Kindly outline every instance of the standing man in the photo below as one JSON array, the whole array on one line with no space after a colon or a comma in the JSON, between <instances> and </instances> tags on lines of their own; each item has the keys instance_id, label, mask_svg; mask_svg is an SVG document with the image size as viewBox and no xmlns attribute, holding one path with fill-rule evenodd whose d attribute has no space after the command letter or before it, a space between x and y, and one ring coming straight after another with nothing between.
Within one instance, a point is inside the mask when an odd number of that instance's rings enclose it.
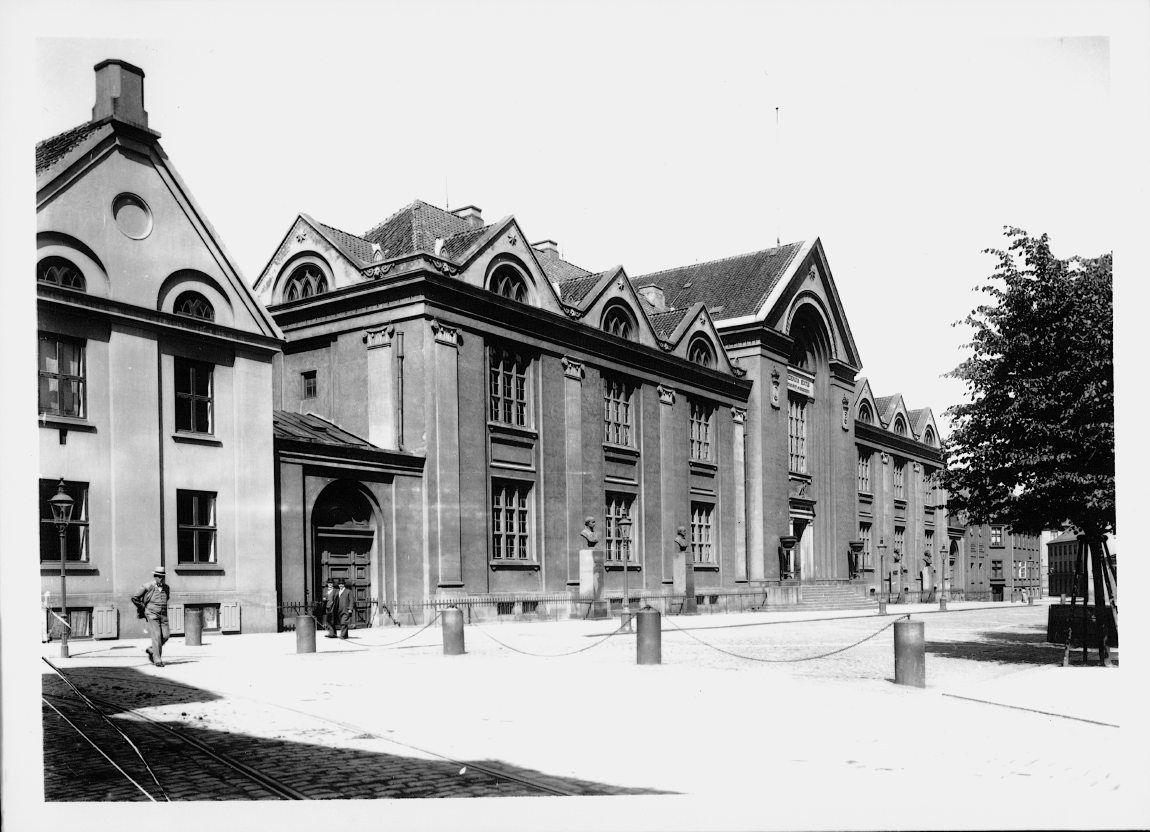
<instances>
[{"instance_id":1,"label":"standing man","mask_svg":"<svg viewBox=\"0 0 1150 832\"><path fill-rule=\"evenodd\" d=\"M324 597L321 603L323 611L322 618L326 631L325 638L336 638L335 621L336 590L334 580L328 578L324 585Z\"/></svg>"},{"instance_id":2,"label":"standing man","mask_svg":"<svg viewBox=\"0 0 1150 832\"><path fill-rule=\"evenodd\" d=\"M141 617L145 619L147 628L151 636L152 647L145 649L150 661L156 667L163 667L162 650L164 643L169 639L168 602L170 591L166 581L166 569L161 565L154 570L153 581L143 586L131 599Z\"/></svg>"},{"instance_id":3,"label":"standing man","mask_svg":"<svg viewBox=\"0 0 1150 832\"><path fill-rule=\"evenodd\" d=\"M347 584L347 579L342 579L340 583L336 594L332 618L336 621L340 630L339 637L343 639L348 639L348 631L353 615L353 607L352 594Z\"/></svg>"}]
</instances>

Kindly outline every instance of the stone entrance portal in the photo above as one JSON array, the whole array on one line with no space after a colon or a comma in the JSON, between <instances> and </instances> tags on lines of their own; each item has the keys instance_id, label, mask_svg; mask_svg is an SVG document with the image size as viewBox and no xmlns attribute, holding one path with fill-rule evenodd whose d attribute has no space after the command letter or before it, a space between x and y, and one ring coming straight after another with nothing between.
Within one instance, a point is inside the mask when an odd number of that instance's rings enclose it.
<instances>
[{"instance_id":1,"label":"stone entrance portal","mask_svg":"<svg viewBox=\"0 0 1150 832\"><path fill-rule=\"evenodd\" d=\"M313 512L313 527L316 575L316 586L321 594L325 580L346 581L352 593L354 605L352 627L366 627L371 625L373 612L372 567L376 536L376 521L373 506L357 484L341 481L330 485L321 493Z\"/></svg>"}]
</instances>

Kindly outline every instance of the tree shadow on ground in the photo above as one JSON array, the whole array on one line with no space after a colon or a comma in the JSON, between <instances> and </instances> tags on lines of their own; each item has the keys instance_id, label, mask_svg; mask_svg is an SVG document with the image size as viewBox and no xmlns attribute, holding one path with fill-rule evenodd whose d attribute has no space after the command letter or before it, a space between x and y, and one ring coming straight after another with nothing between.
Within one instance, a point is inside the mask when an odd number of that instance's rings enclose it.
<instances>
[{"instance_id":1,"label":"tree shadow on ground","mask_svg":"<svg viewBox=\"0 0 1150 832\"><path fill-rule=\"evenodd\" d=\"M296 739L262 737L208 727L215 715L208 709L205 723L192 707L190 717L160 723L202 746L198 748L152 724L120 716L111 720L133 740L171 800L261 800L284 799L266 786L248 778L205 752L203 748L249 767L307 799L344 799L543 796L554 793L531 785L540 784L564 794L585 795L670 794L651 789L623 787L549 774L495 760L454 761L402 753L386 753L346 747L372 738L316 719L314 726L297 732ZM149 798L127 778L134 778L145 791L162 800L159 788L140 759L107 721L87 707L54 673L43 676L43 694L53 707L43 706L45 799L49 801L145 801ZM74 668L65 672L84 691L86 680L77 671L94 671L101 681L97 703L108 715L125 714L133 708L205 703L222 699L215 694L128 668ZM121 772L91 747L89 738L115 761ZM316 742L295 741L312 734ZM68 725L57 710L74 723Z\"/></svg>"},{"instance_id":2,"label":"tree shadow on ground","mask_svg":"<svg viewBox=\"0 0 1150 832\"><path fill-rule=\"evenodd\" d=\"M1046 627L1042 623L1003 631L988 630L980 632L972 638L962 640L926 641L925 652L940 657L1007 664L1032 665L1056 665L1061 662L1064 646L1046 641ZM1112 662L1117 665L1116 648L1112 648ZM1096 652L1092 649L1091 653L1096 657Z\"/></svg>"}]
</instances>

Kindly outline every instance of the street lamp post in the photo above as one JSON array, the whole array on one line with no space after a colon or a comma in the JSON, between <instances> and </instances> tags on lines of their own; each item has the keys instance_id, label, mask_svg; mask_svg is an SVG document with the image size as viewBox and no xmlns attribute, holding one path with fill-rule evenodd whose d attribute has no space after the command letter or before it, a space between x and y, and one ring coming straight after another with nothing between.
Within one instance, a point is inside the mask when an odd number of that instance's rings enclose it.
<instances>
[{"instance_id":1,"label":"street lamp post","mask_svg":"<svg viewBox=\"0 0 1150 832\"><path fill-rule=\"evenodd\" d=\"M940 558L942 569L942 585L939 600L939 607L940 611L947 611L949 588L949 554L948 547L944 545L940 547Z\"/></svg>"},{"instance_id":2,"label":"street lamp post","mask_svg":"<svg viewBox=\"0 0 1150 832\"><path fill-rule=\"evenodd\" d=\"M879 600L878 598L879 609L878 611L880 615L885 615L887 611L887 604L886 599L883 593L883 582L887 580L885 566L886 545L883 538L880 537L880 541L877 547L879 551L880 561Z\"/></svg>"},{"instance_id":3,"label":"street lamp post","mask_svg":"<svg viewBox=\"0 0 1150 832\"><path fill-rule=\"evenodd\" d=\"M74 500L65 493L64 479L60 478L57 492L49 501L51 508L53 520L58 532L59 542L62 619L63 624L60 653L60 658L69 658L68 633L70 626L67 607L66 582L66 535L73 509Z\"/></svg>"},{"instance_id":4,"label":"street lamp post","mask_svg":"<svg viewBox=\"0 0 1150 832\"><path fill-rule=\"evenodd\" d=\"M629 513L624 513L617 522L617 528L621 542L623 558L623 592L622 615L623 621L622 632L632 632L629 592L629 564L631 559L630 530L632 523ZM690 563L687 568L691 568Z\"/></svg>"}]
</instances>

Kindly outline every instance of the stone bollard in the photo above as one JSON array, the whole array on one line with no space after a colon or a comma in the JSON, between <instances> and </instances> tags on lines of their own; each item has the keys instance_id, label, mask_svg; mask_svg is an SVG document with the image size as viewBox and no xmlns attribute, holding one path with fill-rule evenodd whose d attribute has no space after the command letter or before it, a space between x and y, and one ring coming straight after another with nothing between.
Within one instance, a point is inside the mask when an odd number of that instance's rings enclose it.
<instances>
[{"instance_id":1,"label":"stone bollard","mask_svg":"<svg viewBox=\"0 0 1150 832\"><path fill-rule=\"evenodd\" d=\"M895 683L920 687L925 687L925 656L924 623L920 621L900 620L894 624Z\"/></svg>"},{"instance_id":2,"label":"stone bollard","mask_svg":"<svg viewBox=\"0 0 1150 832\"><path fill-rule=\"evenodd\" d=\"M878 615L887 615L887 602L884 596L880 593L878 597Z\"/></svg>"},{"instance_id":3,"label":"stone bollard","mask_svg":"<svg viewBox=\"0 0 1150 832\"><path fill-rule=\"evenodd\" d=\"M310 615L299 615L295 617L296 653L316 653L316 622L314 617Z\"/></svg>"},{"instance_id":4,"label":"stone bollard","mask_svg":"<svg viewBox=\"0 0 1150 832\"><path fill-rule=\"evenodd\" d=\"M636 655L638 665L661 664L661 613L647 605L635 615L637 622Z\"/></svg>"},{"instance_id":5,"label":"stone bollard","mask_svg":"<svg viewBox=\"0 0 1150 832\"><path fill-rule=\"evenodd\" d=\"M184 624L185 646L202 646L203 613L202 609L185 607L184 612Z\"/></svg>"},{"instance_id":6,"label":"stone bollard","mask_svg":"<svg viewBox=\"0 0 1150 832\"><path fill-rule=\"evenodd\" d=\"M454 606L446 609L441 613L442 641L444 655L461 655L465 653L464 627L463 613L459 608Z\"/></svg>"},{"instance_id":7,"label":"stone bollard","mask_svg":"<svg viewBox=\"0 0 1150 832\"><path fill-rule=\"evenodd\" d=\"M939 598L939 611L947 611L948 607L948 600L945 593L940 593Z\"/></svg>"}]
</instances>

